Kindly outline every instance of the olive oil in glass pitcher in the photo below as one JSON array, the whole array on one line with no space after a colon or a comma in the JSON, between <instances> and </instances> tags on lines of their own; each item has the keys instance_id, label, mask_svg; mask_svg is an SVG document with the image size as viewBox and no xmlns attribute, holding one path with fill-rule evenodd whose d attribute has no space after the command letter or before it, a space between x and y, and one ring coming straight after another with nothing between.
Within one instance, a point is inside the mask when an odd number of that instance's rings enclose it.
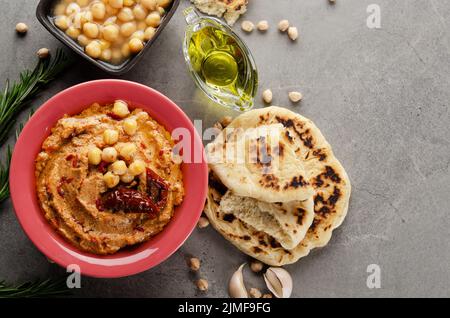
<instances>
[{"instance_id":1,"label":"olive oil in glass pitcher","mask_svg":"<svg viewBox=\"0 0 450 318\"><path fill-rule=\"evenodd\" d=\"M248 48L232 30L218 19L210 17L200 17L194 8L190 7L183 11L188 25L186 31L183 49L185 59L191 74L198 87L210 98L221 105L241 111L252 109L258 85L258 78L256 64Z\"/></svg>"}]
</instances>

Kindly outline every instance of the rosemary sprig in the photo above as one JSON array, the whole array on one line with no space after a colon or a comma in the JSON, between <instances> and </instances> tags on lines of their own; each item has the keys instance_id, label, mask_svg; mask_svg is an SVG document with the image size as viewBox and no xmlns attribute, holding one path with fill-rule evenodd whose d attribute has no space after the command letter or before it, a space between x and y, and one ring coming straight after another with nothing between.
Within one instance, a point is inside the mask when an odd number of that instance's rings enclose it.
<instances>
[{"instance_id":1,"label":"rosemary sprig","mask_svg":"<svg viewBox=\"0 0 450 318\"><path fill-rule=\"evenodd\" d=\"M6 161L3 165L0 161L0 203L1 203L9 197L9 179L10 163L12 155L12 150L10 146L8 146L6 154Z\"/></svg>"},{"instance_id":2,"label":"rosemary sprig","mask_svg":"<svg viewBox=\"0 0 450 318\"><path fill-rule=\"evenodd\" d=\"M20 298L43 297L47 297L63 295L68 294L70 290L67 287L65 278L60 278L62 279L52 280L49 279L41 281L28 282L15 286L8 284L4 281L0 281L0 298Z\"/></svg>"},{"instance_id":3,"label":"rosemary sprig","mask_svg":"<svg viewBox=\"0 0 450 318\"><path fill-rule=\"evenodd\" d=\"M10 146L8 146L6 154L6 160L4 164L3 165L0 161L0 203L1 203L9 197L9 177L10 165L12 154L12 150ZM17 128L15 136L16 140L18 139L20 134L23 129L24 125L24 123L20 123L19 127ZM34 112L34 110L31 110L26 121L30 119Z\"/></svg>"},{"instance_id":4,"label":"rosemary sprig","mask_svg":"<svg viewBox=\"0 0 450 318\"><path fill-rule=\"evenodd\" d=\"M53 58L40 60L33 71L25 71L20 74L20 80L12 85L7 81L3 92L0 96L0 145L3 144L16 121L15 117L42 89L47 84L66 68L70 62L62 50L58 49Z\"/></svg>"}]
</instances>

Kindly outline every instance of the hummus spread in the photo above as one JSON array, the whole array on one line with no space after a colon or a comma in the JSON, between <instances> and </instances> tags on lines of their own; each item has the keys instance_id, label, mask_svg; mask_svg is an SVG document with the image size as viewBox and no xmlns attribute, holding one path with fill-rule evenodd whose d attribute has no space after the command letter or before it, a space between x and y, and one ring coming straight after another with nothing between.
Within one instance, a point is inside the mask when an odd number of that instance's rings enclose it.
<instances>
[{"instance_id":1,"label":"hummus spread","mask_svg":"<svg viewBox=\"0 0 450 318\"><path fill-rule=\"evenodd\" d=\"M180 164L175 162L172 157L173 142L169 133L145 112L139 109L118 117L114 112L115 105L100 105L95 103L77 116L66 116L59 120L42 146L42 150L36 158L36 179L38 199L46 219L63 237L83 251L99 254L112 254L124 247L144 242L161 231L173 216L175 206L181 204L184 194ZM118 158L106 162L102 155L100 162L96 162L89 156L92 149L105 153L105 148L116 148ZM124 168L131 171L133 162L145 163L145 172L132 175L114 170L114 162L120 160ZM112 141L105 137L105 131L115 131L116 139ZM136 129L127 129L125 122L131 120ZM120 150L131 147L135 151L126 153ZM106 181L107 176L118 182L112 184Z\"/></svg>"}]
</instances>

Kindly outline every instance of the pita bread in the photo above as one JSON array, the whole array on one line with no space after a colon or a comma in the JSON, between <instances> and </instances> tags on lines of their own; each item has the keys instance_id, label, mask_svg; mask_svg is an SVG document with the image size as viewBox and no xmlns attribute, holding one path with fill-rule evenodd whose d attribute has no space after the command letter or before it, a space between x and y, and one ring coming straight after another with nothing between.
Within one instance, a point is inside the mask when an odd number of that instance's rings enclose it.
<instances>
[{"instance_id":1,"label":"pita bread","mask_svg":"<svg viewBox=\"0 0 450 318\"><path fill-rule=\"evenodd\" d=\"M221 198L219 209L224 215L233 216L256 229L256 230L263 231L277 240L284 249L292 249L296 247L304 237L314 219L313 202L312 197L305 201L296 201L284 203L270 203L257 200L253 198L238 196L229 191Z\"/></svg>"},{"instance_id":2,"label":"pita bread","mask_svg":"<svg viewBox=\"0 0 450 318\"><path fill-rule=\"evenodd\" d=\"M209 166L229 190L239 196L249 197L266 202L279 202L302 201L309 199L314 193L313 187L308 181L302 160L297 155L293 146L285 134L283 125L278 123L273 125L263 125L252 127L242 127L238 125L231 125L222 131L213 142L207 145L206 150Z\"/></svg>"},{"instance_id":3,"label":"pita bread","mask_svg":"<svg viewBox=\"0 0 450 318\"><path fill-rule=\"evenodd\" d=\"M245 113L234 120L229 126L247 128L280 123L285 127L285 133L298 156L302 158L304 166L315 192L313 197L314 203L314 220L306 235L299 245L292 249L286 249L270 235L257 229L235 217L231 218L220 210L220 202L227 189L215 175L211 172L208 196L208 200L205 212L214 228L241 251L271 266L280 266L293 263L302 257L307 256L312 249L325 246L329 241L332 235L332 231L341 225L347 213L351 190L350 181L343 167L335 157L330 146L325 139L318 128L307 118L283 108L274 106Z\"/></svg>"},{"instance_id":4,"label":"pita bread","mask_svg":"<svg viewBox=\"0 0 450 318\"><path fill-rule=\"evenodd\" d=\"M240 16L246 12L248 0L190 0L195 5L197 9L206 14L221 17L223 16L228 24L231 26L237 21Z\"/></svg>"}]
</instances>

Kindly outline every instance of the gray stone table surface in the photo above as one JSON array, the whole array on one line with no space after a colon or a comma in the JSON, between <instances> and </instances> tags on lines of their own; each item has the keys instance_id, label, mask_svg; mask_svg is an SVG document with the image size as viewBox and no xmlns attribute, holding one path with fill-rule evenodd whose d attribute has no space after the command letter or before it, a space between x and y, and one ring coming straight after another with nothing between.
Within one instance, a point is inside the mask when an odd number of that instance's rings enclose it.
<instances>
[{"instance_id":1,"label":"gray stone table surface","mask_svg":"<svg viewBox=\"0 0 450 318\"><path fill-rule=\"evenodd\" d=\"M294 277L294 297L417 296L450 296L450 206L449 202L450 192L450 2L445 0L340 0L333 6L326 0L252 0L245 18L256 22L265 18L272 26L265 35L257 31L242 36L254 53L259 69L261 90L271 88L274 94L274 104L285 106L312 119L321 129L352 179L353 191L348 215L343 225L335 233L329 245L294 264L286 267ZM118 279L96 279L83 277L81 289L74 292L76 296L132 297L227 297L227 281L237 267L249 259L228 243L209 226L203 230L196 229L183 246L169 259L155 268L135 276ZM208 102L195 88L184 63L181 47L185 25L181 10L189 4L183 0L180 8L152 49L135 68L121 78L138 82L155 88L174 100L192 119L202 119L206 128L226 114L237 115ZM35 19L36 0L1 0L0 39L0 70L3 83L7 78L16 79L21 70L33 67L36 61L35 51L44 46L53 49L62 46ZM0 278L15 282L63 275L66 270L48 262L23 233L9 200L0 206ZM30 106L36 108L56 93L75 84L95 79L111 77L80 59L79 64L52 83ZM184 260L190 255L198 256L203 263L199 276L209 280L210 290L205 294L197 292L194 283L197 276L188 271ZM277 22L285 17L299 27L300 37L296 44L276 30ZM368 4L377 3L381 9L381 29L372 29L366 26ZM368 264L378 264L381 269L381 289L369 289L366 284ZM262 278L246 271L247 286L265 288ZM14 28L18 21L26 22L31 27L26 37L17 37ZM302 91L304 99L298 106L289 102L287 93L292 90ZM238 23L233 29L242 35ZM264 107L259 96L257 106ZM26 111L19 118L25 119Z\"/></svg>"}]
</instances>

